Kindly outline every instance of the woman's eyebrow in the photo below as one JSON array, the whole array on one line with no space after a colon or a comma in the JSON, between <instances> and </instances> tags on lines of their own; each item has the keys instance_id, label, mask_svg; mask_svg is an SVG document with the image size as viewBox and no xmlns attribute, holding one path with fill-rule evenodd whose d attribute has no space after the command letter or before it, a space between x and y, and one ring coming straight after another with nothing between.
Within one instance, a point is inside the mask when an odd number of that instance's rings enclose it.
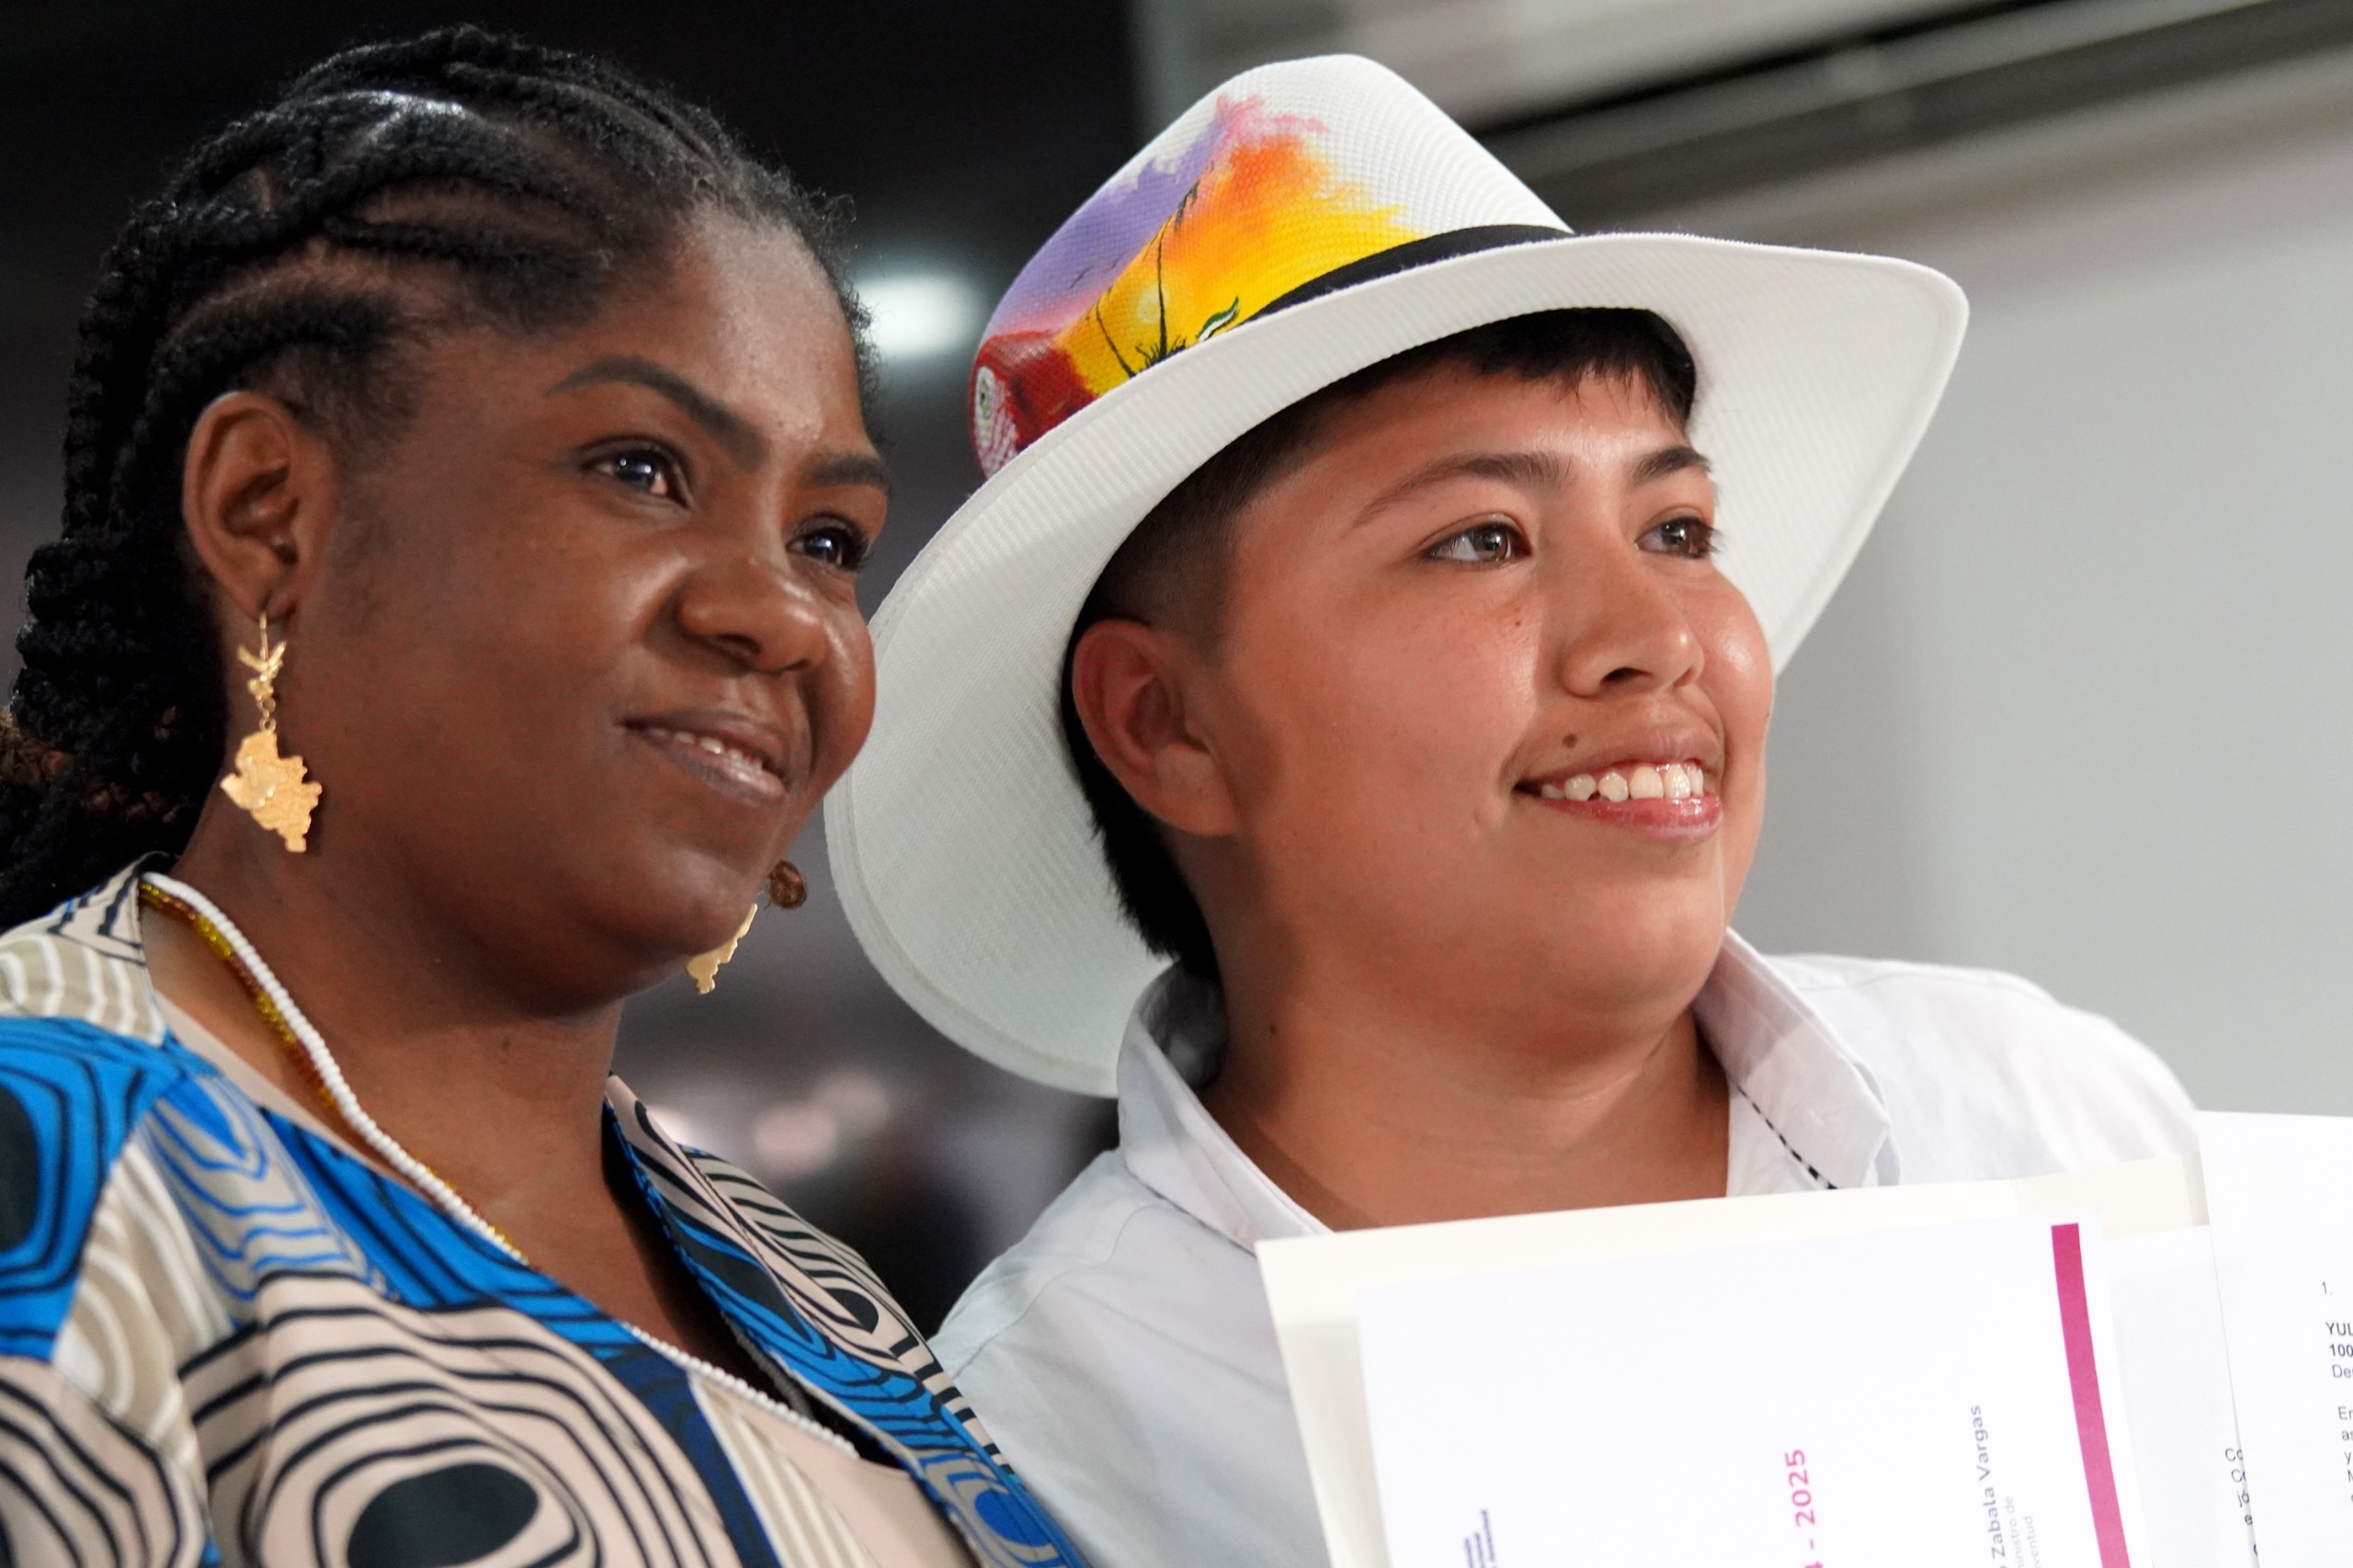
<instances>
[{"instance_id":1,"label":"woman's eyebrow","mask_svg":"<svg viewBox=\"0 0 2353 1568\"><path fill-rule=\"evenodd\" d=\"M823 454L812 460L803 474L807 483L819 485L858 484L874 487L889 495L892 487L889 467L880 457L870 452L840 451Z\"/></svg>"},{"instance_id":2,"label":"woman's eyebrow","mask_svg":"<svg viewBox=\"0 0 2353 1568\"><path fill-rule=\"evenodd\" d=\"M553 396L588 385L615 382L640 384L669 400L704 429L745 469L756 469L767 454L767 443L749 420L678 374L634 354L606 356L560 380L542 395Z\"/></svg>"}]
</instances>

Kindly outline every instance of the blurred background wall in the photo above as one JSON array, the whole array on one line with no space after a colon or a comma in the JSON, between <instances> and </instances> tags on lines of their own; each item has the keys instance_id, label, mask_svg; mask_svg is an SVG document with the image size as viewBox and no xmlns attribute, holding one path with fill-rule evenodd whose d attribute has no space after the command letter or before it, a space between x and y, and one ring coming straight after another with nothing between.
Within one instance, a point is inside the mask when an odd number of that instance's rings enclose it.
<instances>
[{"instance_id":1,"label":"blurred background wall","mask_svg":"<svg viewBox=\"0 0 2353 1568\"><path fill-rule=\"evenodd\" d=\"M1828 949L2016 969L2149 1040L2209 1106L2353 1112L2353 1055L2334 965L2353 915L2353 726L2344 722L2353 619L2353 0L863 0L858 4L478 0L17 0L0 20L0 562L7 581L55 522L60 401L78 304L108 235L176 149L335 45L463 18L610 53L712 104L811 183L855 197L859 265L886 354L885 435L901 483L869 607L978 477L961 435L962 372L991 301L1052 226L1165 119L1233 71L1268 58L1349 48L1396 66L1480 132L1577 228L1659 227L1891 252L1944 267L1971 290L1976 320L1947 405L1850 581L1782 682L1767 839L1739 923L1768 949ZM1111 1133L1107 1106L1030 1086L964 1058L898 1004L864 963L832 897L814 829L795 856L813 883L807 908L764 916L712 997L669 984L631 1006L619 1066L684 1135L735 1156L870 1255L927 1323Z\"/></svg>"}]
</instances>

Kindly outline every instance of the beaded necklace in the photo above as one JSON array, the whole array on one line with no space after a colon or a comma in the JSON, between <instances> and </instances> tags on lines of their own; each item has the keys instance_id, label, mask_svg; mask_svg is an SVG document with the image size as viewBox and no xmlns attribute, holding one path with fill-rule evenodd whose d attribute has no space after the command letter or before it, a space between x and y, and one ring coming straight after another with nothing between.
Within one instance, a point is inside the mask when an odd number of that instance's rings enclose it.
<instances>
[{"instance_id":1,"label":"beaded necklace","mask_svg":"<svg viewBox=\"0 0 2353 1568\"><path fill-rule=\"evenodd\" d=\"M297 1074L351 1137L373 1152L441 1210L527 1267L528 1259L499 1230L481 1216L443 1179L381 1130L361 1107L322 1036L234 923L199 890L152 870L140 877L141 903L187 923L232 973L274 1034ZM620 1319L631 1336L672 1362L716 1382L845 1455L858 1457L854 1445L822 1422L729 1371Z\"/></svg>"},{"instance_id":2,"label":"beaded necklace","mask_svg":"<svg viewBox=\"0 0 2353 1568\"><path fill-rule=\"evenodd\" d=\"M277 1039L291 1067L346 1134L369 1150L451 1217L490 1241L517 1261L529 1261L506 1235L472 1208L444 1179L383 1131L361 1107L324 1040L241 931L201 892L153 871L140 879L141 902L187 923L231 972Z\"/></svg>"}]
</instances>

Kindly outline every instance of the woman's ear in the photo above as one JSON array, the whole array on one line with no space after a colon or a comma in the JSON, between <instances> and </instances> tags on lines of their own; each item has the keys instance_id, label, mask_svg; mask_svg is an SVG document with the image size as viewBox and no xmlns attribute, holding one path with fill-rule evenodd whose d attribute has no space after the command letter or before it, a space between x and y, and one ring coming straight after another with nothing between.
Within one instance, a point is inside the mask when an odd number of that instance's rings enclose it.
<instances>
[{"instance_id":1,"label":"woman's ear","mask_svg":"<svg viewBox=\"0 0 2353 1568\"><path fill-rule=\"evenodd\" d=\"M275 620L289 619L323 552L328 529L339 508L339 473L334 453L285 401L259 392L237 390L216 398L202 413L190 434L183 472L182 510L197 554L225 597L249 619L266 612Z\"/></svg>"},{"instance_id":2,"label":"woman's ear","mask_svg":"<svg viewBox=\"0 0 2353 1568\"><path fill-rule=\"evenodd\" d=\"M1073 703L1099 759L1145 812L1180 833L1204 837L1231 834L1237 824L1233 795L1219 759L1198 725L1199 715L1187 701L1187 675L1199 662L1183 640L1169 631L1131 620L1106 619L1083 632L1073 653L1071 674Z\"/></svg>"}]
</instances>

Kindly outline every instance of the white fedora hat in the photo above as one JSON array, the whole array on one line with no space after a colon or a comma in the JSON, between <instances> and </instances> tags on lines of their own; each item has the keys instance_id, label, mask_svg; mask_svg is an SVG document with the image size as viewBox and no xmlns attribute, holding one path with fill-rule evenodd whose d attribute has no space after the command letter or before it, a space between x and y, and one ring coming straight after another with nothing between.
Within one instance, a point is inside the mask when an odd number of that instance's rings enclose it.
<instances>
[{"instance_id":1,"label":"white fedora hat","mask_svg":"<svg viewBox=\"0 0 2353 1568\"><path fill-rule=\"evenodd\" d=\"M1076 612L1114 551L1159 500L1224 446L1295 401L1404 350L1506 317L1572 306L1648 308L1682 335L1699 369L1692 441L1710 457L1732 551L1723 565L1761 619L1778 668L1807 631L1859 547L1937 405L1965 327L1965 300L1941 274L1897 260L1661 234L1575 235L1506 169L1408 84L1370 61L1336 56L1266 66L1236 77L1168 127L1063 226L1018 277L990 322L970 382L973 437L988 479L922 551L874 619L880 698L871 740L825 807L832 865L853 926L884 978L934 1026L989 1061L1058 1087L1108 1095L1124 1022L1139 992L1164 965L1125 922L1060 732L1058 680Z\"/></svg>"}]
</instances>

